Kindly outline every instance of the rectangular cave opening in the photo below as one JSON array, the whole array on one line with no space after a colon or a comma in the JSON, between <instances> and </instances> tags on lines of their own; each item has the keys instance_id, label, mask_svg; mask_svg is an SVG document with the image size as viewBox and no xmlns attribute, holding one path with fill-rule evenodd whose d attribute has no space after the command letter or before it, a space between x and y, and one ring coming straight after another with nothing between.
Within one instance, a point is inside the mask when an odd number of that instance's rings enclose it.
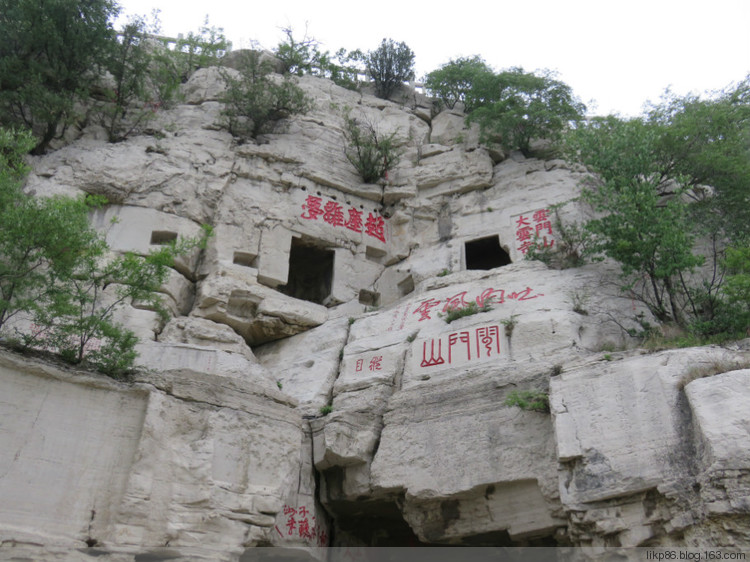
<instances>
[{"instance_id":1,"label":"rectangular cave opening","mask_svg":"<svg viewBox=\"0 0 750 562\"><path fill-rule=\"evenodd\" d=\"M299 238L294 237L292 241L290 252L288 281L286 285L278 288L281 292L289 296L327 306L332 287L335 252L331 249L323 247L320 242L305 237Z\"/></svg>"},{"instance_id":2,"label":"rectangular cave opening","mask_svg":"<svg viewBox=\"0 0 750 562\"><path fill-rule=\"evenodd\" d=\"M509 253L500 246L499 235L494 235L465 242L465 261L467 270L487 270L511 264L511 259Z\"/></svg>"},{"instance_id":3,"label":"rectangular cave opening","mask_svg":"<svg viewBox=\"0 0 750 562\"><path fill-rule=\"evenodd\" d=\"M380 304L380 293L364 289L360 289L358 296L358 300L360 304L367 306L378 307Z\"/></svg>"},{"instance_id":4,"label":"rectangular cave opening","mask_svg":"<svg viewBox=\"0 0 750 562\"><path fill-rule=\"evenodd\" d=\"M165 245L177 240L178 234L177 232L167 231L162 231L154 230L151 234L150 245Z\"/></svg>"}]
</instances>

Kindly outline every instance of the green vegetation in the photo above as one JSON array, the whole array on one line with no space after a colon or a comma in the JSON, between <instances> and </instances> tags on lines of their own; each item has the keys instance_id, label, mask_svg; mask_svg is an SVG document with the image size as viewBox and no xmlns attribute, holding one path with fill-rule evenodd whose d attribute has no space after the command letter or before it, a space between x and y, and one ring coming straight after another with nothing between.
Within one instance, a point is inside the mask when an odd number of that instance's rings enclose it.
<instances>
[{"instance_id":1,"label":"green vegetation","mask_svg":"<svg viewBox=\"0 0 750 562\"><path fill-rule=\"evenodd\" d=\"M482 82L494 78L494 73L484 60L477 56L467 58L460 58L452 60L433 72L429 73L425 81L425 86L429 92L440 100L443 105L452 110L458 102L462 103L467 114L474 110L477 106L481 105L483 100L477 98L478 92L486 89Z\"/></svg>"},{"instance_id":2,"label":"green vegetation","mask_svg":"<svg viewBox=\"0 0 750 562\"><path fill-rule=\"evenodd\" d=\"M339 86L354 90L358 87L358 75L362 70L359 64L365 57L360 50L348 52L342 48L332 55L327 51L322 51L318 48L320 44L316 39L305 34L301 39L295 38L293 28L283 28L285 39L278 44L274 51L275 56L281 61L281 74L293 74L299 76L308 75L317 76L330 79Z\"/></svg>"},{"instance_id":3,"label":"green vegetation","mask_svg":"<svg viewBox=\"0 0 750 562\"><path fill-rule=\"evenodd\" d=\"M290 76L286 76L280 81L273 80L270 75L272 71L270 64L261 59L261 53L257 51L249 51L240 59L240 76L236 77L224 71L224 78L227 84L227 90L223 99L225 106L222 111L223 123L232 135L242 140L255 139L262 133L271 132L278 121L293 115L305 113L311 109L312 102Z\"/></svg>"},{"instance_id":4,"label":"green vegetation","mask_svg":"<svg viewBox=\"0 0 750 562\"><path fill-rule=\"evenodd\" d=\"M465 317L492 310L491 299L490 299L480 308L475 301L470 302L465 306L461 308L451 308L444 314L438 314L446 323L450 323L455 320Z\"/></svg>"},{"instance_id":5,"label":"green vegetation","mask_svg":"<svg viewBox=\"0 0 750 562\"><path fill-rule=\"evenodd\" d=\"M192 73L196 70L218 65L225 54L231 50L232 45L225 37L223 28L213 26L209 26L209 19L207 15L198 33L190 32L186 36L179 34L173 51L170 51L175 67L175 71L181 83L186 82Z\"/></svg>"},{"instance_id":6,"label":"green vegetation","mask_svg":"<svg viewBox=\"0 0 750 562\"><path fill-rule=\"evenodd\" d=\"M326 416L332 412L334 408L330 405L323 405L319 410L319 411L322 416Z\"/></svg>"},{"instance_id":7,"label":"green vegetation","mask_svg":"<svg viewBox=\"0 0 750 562\"><path fill-rule=\"evenodd\" d=\"M383 39L379 47L373 51L369 51L364 57L364 63L367 74L374 82L376 96L387 100L404 82L414 78L414 54L404 42L397 43L391 39Z\"/></svg>"},{"instance_id":8,"label":"green vegetation","mask_svg":"<svg viewBox=\"0 0 750 562\"><path fill-rule=\"evenodd\" d=\"M0 0L0 110L0 125L7 127L23 127L32 131L36 140L34 153L43 153L51 141L64 133L66 127L78 120L77 103L86 99L98 80L97 70L104 66L115 37L111 22L118 13L117 4L111 0L94 0L86 2L74 0Z\"/></svg>"},{"instance_id":9,"label":"green vegetation","mask_svg":"<svg viewBox=\"0 0 750 562\"><path fill-rule=\"evenodd\" d=\"M531 155L531 142L534 138L557 142L570 125L582 119L586 107L575 98L570 87L555 78L551 72L529 73L520 68L512 68L496 73L479 57L455 59L428 74L425 84L429 91L449 107L454 107L456 103L462 102L468 116L466 121L479 123L483 141L498 142L505 150L519 150L526 155Z\"/></svg>"},{"instance_id":10,"label":"green vegetation","mask_svg":"<svg viewBox=\"0 0 750 562\"><path fill-rule=\"evenodd\" d=\"M536 391L513 391L508 394L504 403L507 406L517 406L523 410L527 410L548 413L550 412L549 403L549 397L546 392Z\"/></svg>"},{"instance_id":11,"label":"green vegetation","mask_svg":"<svg viewBox=\"0 0 750 562\"><path fill-rule=\"evenodd\" d=\"M517 315L511 315L511 317L507 319L504 319L500 321L504 326L504 332L507 338L511 338L513 333L514 329L518 323L516 319Z\"/></svg>"},{"instance_id":12,"label":"green vegetation","mask_svg":"<svg viewBox=\"0 0 750 562\"><path fill-rule=\"evenodd\" d=\"M46 0L42 2L31 0L0 0L0 83L0 126L30 129L36 140L33 153L44 153L52 141L62 137L68 127L91 119L103 125L111 142L117 142L144 128L158 109L169 105L177 98L179 85L197 68L216 63L229 47L220 29L204 26L200 33L178 38L174 50L167 49L167 39L156 39L159 29L158 18L149 24L143 16L133 16L118 34L111 25L121 10L115 0Z\"/></svg>"},{"instance_id":13,"label":"green vegetation","mask_svg":"<svg viewBox=\"0 0 750 562\"><path fill-rule=\"evenodd\" d=\"M706 101L695 96L679 97L669 95L642 117L627 120L613 116L592 119L566 135L567 158L583 163L598 176L584 188L583 197L601 216L585 224L590 244L588 254L610 257L620 263L622 271L622 290L646 305L652 314L662 322L670 322L701 337L744 335L750 323L748 293L742 289L750 269L750 214L747 196L750 191L750 78ZM698 240L709 252L697 252Z\"/></svg>"},{"instance_id":14,"label":"green vegetation","mask_svg":"<svg viewBox=\"0 0 750 562\"><path fill-rule=\"evenodd\" d=\"M114 312L124 304L136 301L165 315L157 293L166 280L175 257L191 250L206 240L185 240L162 247L146 256L131 254L111 255L102 235L90 227L88 217L90 209L103 203L99 198L90 197L74 198L66 197L36 198L24 193L20 185L26 171L20 156L36 143L31 134L0 129L0 329L7 328L11 320L21 318L31 321L31 331L16 332L18 344L25 349L38 348L54 351L67 361L76 364L86 363L111 376L121 376L130 370L136 357L135 346L138 340L133 333L113 321Z\"/></svg>"},{"instance_id":15,"label":"green vegetation","mask_svg":"<svg viewBox=\"0 0 750 562\"><path fill-rule=\"evenodd\" d=\"M135 17L123 28L118 41L111 42L106 64L114 81L111 88L107 88L104 95L105 99L96 109L101 125L106 129L110 143L122 140L145 125L154 115L156 108L154 104L157 99L151 97L151 83L149 79L149 73L152 62L152 49L147 40L147 23L143 17Z\"/></svg>"},{"instance_id":16,"label":"green vegetation","mask_svg":"<svg viewBox=\"0 0 750 562\"><path fill-rule=\"evenodd\" d=\"M552 223L555 234L555 241L553 246L545 246L538 235L534 238L534 243L525 254L524 259L541 261L551 268L556 269L563 269L579 267L585 264L587 260L593 260L591 253L592 239L591 232L578 223L568 223L561 220L560 215L560 209L571 202L567 202L563 204L553 205L549 207L553 214Z\"/></svg>"},{"instance_id":17,"label":"green vegetation","mask_svg":"<svg viewBox=\"0 0 750 562\"><path fill-rule=\"evenodd\" d=\"M346 158L355 168L365 183L373 183L382 178L386 177L387 172L398 164L403 153L403 149L397 145L396 138L397 131L387 135L380 133L376 127L364 118L353 118L347 113L345 120L344 136L346 141L345 154Z\"/></svg>"}]
</instances>

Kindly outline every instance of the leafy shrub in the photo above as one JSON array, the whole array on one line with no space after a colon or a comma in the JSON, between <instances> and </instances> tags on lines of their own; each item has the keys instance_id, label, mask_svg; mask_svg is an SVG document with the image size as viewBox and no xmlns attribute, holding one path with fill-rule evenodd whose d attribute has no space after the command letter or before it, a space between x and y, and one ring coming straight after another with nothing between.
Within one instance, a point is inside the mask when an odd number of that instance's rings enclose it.
<instances>
[{"instance_id":1,"label":"leafy shrub","mask_svg":"<svg viewBox=\"0 0 750 562\"><path fill-rule=\"evenodd\" d=\"M275 57L281 61L281 73L286 74L293 74L298 76L311 75L330 79L338 85L354 91L358 86L358 74L365 72L360 68L360 64L364 59L364 54L358 50L348 52L342 48L332 55L327 51L321 51L319 47L320 43L314 38L308 36L306 31L302 39L295 38L292 27L282 29L286 37L274 50Z\"/></svg>"},{"instance_id":2,"label":"leafy shrub","mask_svg":"<svg viewBox=\"0 0 750 562\"><path fill-rule=\"evenodd\" d=\"M597 259L591 256L592 234L579 223L566 223L561 220L559 212L560 205L553 205L549 208L555 213L552 222L556 234L554 244L550 246L540 241L537 233L534 243L527 251L524 258L528 260L538 260L555 269L564 269L584 266L588 258L593 261Z\"/></svg>"},{"instance_id":3,"label":"leafy shrub","mask_svg":"<svg viewBox=\"0 0 750 562\"><path fill-rule=\"evenodd\" d=\"M364 61L367 74L374 82L376 96L383 99L388 99L404 82L414 78L414 54L404 42L397 43L390 39L383 39L380 45L376 50L368 52L364 57Z\"/></svg>"},{"instance_id":4,"label":"leafy shrub","mask_svg":"<svg viewBox=\"0 0 750 562\"><path fill-rule=\"evenodd\" d=\"M210 231L200 240L185 240L161 248L144 257L129 253L109 258L104 237L89 226L88 216L91 207L103 203L98 197L74 198L67 197L35 198L21 191L20 179L25 171L19 163L19 157L34 141L28 134L14 134L0 129L0 263L0 328L6 327L9 319L22 314L34 322L31 331L22 335L24 346L53 350L72 363L89 363L109 376L119 376L132 367L137 339L130 331L112 321L113 314L120 305L134 300L147 304L154 310L163 311L157 293L166 280L175 257L205 243Z\"/></svg>"},{"instance_id":5,"label":"leafy shrub","mask_svg":"<svg viewBox=\"0 0 750 562\"><path fill-rule=\"evenodd\" d=\"M334 408L330 405L325 405L321 407L319 411L322 416L326 416L332 412Z\"/></svg>"},{"instance_id":6,"label":"leafy shrub","mask_svg":"<svg viewBox=\"0 0 750 562\"><path fill-rule=\"evenodd\" d=\"M275 56L281 63L281 74L293 74L299 76L307 74L320 74L322 69L328 64L328 53L321 53L318 48L319 42L305 33L301 40L294 37L293 28L287 27L282 30L287 38L280 42L274 51Z\"/></svg>"},{"instance_id":7,"label":"leafy shrub","mask_svg":"<svg viewBox=\"0 0 750 562\"><path fill-rule=\"evenodd\" d=\"M386 135L379 133L375 126L363 118L356 119L346 114L344 134L346 142L345 153L346 158L355 168L365 183L372 183L386 176L387 172L398 164L403 153L403 149L396 144L396 132Z\"/></svg>"},{"instance_id":8,"label":"leafy shrub","mask_svg":"<svg viewBox=\"0 0 750 562\"><path fill-rule=\"evenodd\" d=\"M510 318L499 321L504 325L504 329L505 335L509 338L511 337L515 327L518 323L516 319L517 315L511 315Z\"/></svg>"},{"instance_id":9,"label":"leafy shrub","mask_svg":"<svg viewBox=\"0 0 750 562\"><path fill-rule=\"evenodd\" d=\"M222 112L224 123L231 134L243 140L256 139L262 132L270 132L279 120L309 111L313 103L288 75L279 81L272 78L270 65L260 59L261 53L252 51L244 54L240 62L240 76L237 78L224 71L224 78L227 84L227 90L222 100L225 106Z\"/></svg>"},{"instance_id":10,"label":"leafy shrub","mask_svg":"<svg viewBox=\"0 0 750 562\"><path fill-rule=\"evenodd\" d=\"M480 308L474 300L461 308L450 308L445 314L440 316L446 323L450 323L455 320L465 317L492 310L491 299L481 306Z\"/></svg>"},{"instance_id":11,"label":"leafy shrub","mask_svg":"<svg viewBox=\"0 0 750 562\"><path fill-rule=\"evenodd\" d=\"M504 403L507 406L517 406L523 410L527 410L548 413L550 412L549 401L549 397L547 393L539 391L513 391L508 394Z\"/></svg>"}]
</instances>

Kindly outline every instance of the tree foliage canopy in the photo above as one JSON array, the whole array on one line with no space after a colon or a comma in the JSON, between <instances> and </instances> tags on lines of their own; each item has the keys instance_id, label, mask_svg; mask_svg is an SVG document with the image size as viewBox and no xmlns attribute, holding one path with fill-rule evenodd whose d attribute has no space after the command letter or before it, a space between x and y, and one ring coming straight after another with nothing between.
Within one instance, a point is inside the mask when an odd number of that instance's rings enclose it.
<instances>
[{"instance_id":1,"label":"tree foliage canopy","mask_svg":"<svg viewBox=\"0 0 750 562\"><path fill-rule=\"evenodd\" d=\"M454 109L455 105L460 102L464 104L464 112L469 113L482 104L483 100L476 97L482 92L486 92L489 88L483 83L495 80L494 72L480 56L475 56L467 58L460 58L452 60L426 75L425 86L432 95L439 98L443 104L450 109Z\"/></svg>"},{"instance_id":2,"label":"tree foliage canopy","mask_svg":"<svg viewBox=\"0 0 750 562\"><path fill-rule=\"evenodd\" d=\"M22 316L33 322L31 330L22 332L19 337L26 347L40 347L56 351L72 363L87 362L108 375L119 376L132 367L137 339L131 332L113 321L113 312L122 305L136 300L158 311L160 307L158 294L177 255L188 251L206 240L186 240L162 248L143 257L130 253L111 255L102 235L89 226L89 210L103 201L90 197L73 198L67 197L36 198L22 192L21 183L26 170L21 156L35 143L30 133L0 129L0 329L6 329L9 322ZM97 347L88 345L95 341Z\"/></svg>"},{"instance_id":3,"label":"tree foliage canopy","mask_svg":"<svg viewBox=\"0 0 750 562\"><path fill-rule=\"evenodd\" d=\"M497 142L507 150L519 150L529 156L533 139L560 140L563 133L568 127L583 118L585 107L574 95L570 87L559 80L549 71L530 73L518 67L495 73L480 56L452 60L429 74L425 82L427 89L449 108L454 108L458 102L463 103L468 122L475 122L479 124L483 140Z\"/></svg>"},{"instance_id":4,"label":"tree foliage canopy","mask_svg":"<svg viewBox=\"0 0 750 562\"><path fill-rule=\"evenodd\" d=\"M486 77L478 81L470 97L475 108L468 117L469 122L477 122L485 139L497 138L502 146L507 150L519 150L528 156L531 151L531 139L559 140L568 126L582 119L586 107L576 99L570 87L555 78L553 74L547 71L537 74L524 72L523 68L512 68L494 75L494 78Z\"/></svg>"},{"instance_id":5,"label":"tree foliage canopy","mask_svg":"<svg viewBox=\"0 0 750 562\"><path fill-rule=\"evenodd\" d=\"M679 97L669 94L641 118L625 119L613 116L591 119L566 135L567 158L584 163L595 175L596 181L585 189L584 198L601 214L586 224L586 229L594 237L592 249L618 261L625 279L624 288L643 301L657 317L706 334L738 329L737 323L731 320L732 310L748 310L750 303L742 303L750 230L748 205L750 201L750 78L741 83L708 99L692 96ZM697 239L710 250L707 255L696 250ZM696 270L707 258L709 267ZM727 306L727 297L734 303L731 308Z\"/></svg>"},{"instance_id":6,"label":"tree foliage canopy","mask_svg":"<svg viewBox=\"0 0 750 562\"><path fill-rule=\"evenodd\" d=\"M403 42L397 43L391 39L383 39L380 45L377 49L368 52L364 57L364 61L367 74L374 82L376 96L387 100L404 82L413 78L414 72L414 52Z\"/></svg>"},{"instance_id":7,"label":"tree foliage canopy","mask_svg":"<svg viewBox=\"0 0 750 562\"><path fill-rule=\"evenodd\" d=\"M75 104L87 96L91 87L97 79L99 69L103 67L115 34L111 24L119 9L113 0L0 0L0 117L0 126L22 126L32 130L38 140L34 150L39 153L75 119Z\"/></svg>"}]
</instances>

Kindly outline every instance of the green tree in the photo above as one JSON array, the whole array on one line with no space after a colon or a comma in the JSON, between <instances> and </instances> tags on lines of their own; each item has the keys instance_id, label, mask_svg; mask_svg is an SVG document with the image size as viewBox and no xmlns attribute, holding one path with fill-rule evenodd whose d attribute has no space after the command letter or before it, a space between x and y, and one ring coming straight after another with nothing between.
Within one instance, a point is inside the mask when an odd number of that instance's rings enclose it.
<instances>
[{"instance_id":1,"label":"green tree","mask_svg":"<svg viewBox=\"0 0 750 562\"><path fill-rule=\"evenodd\" d=\"M56 197L46 199L30 197L21 190L21 181L27 170L20 157L34 145L35 141L30 134L0 129L1 156L0 161L0 329L9 319L22 312L33 313L44 306L52 292L55 279L70 276L78 264L84 249L96 241L96 234L88 227L89 199Z\"/></svg>"},{"instance_id":2,"label":"green tree","mask_svg":"<svg viewBox=\"0 0 750 562\"><path fill-rule=\"evenodd\" d=\"M548 70L538 74L524 72L522 68L512 68L501 72L491 79L485 76L471 89L471 104L473 109L467 121L479 123L484 140L497 140L507 150L519 150L526 155L531 154L531 139L560 140L563 132L572 124L582 120L586 107L577 100L569 86L558 80Z\"/></svg>"},{"instance_id":3,"label":"green tree","mask_svg":"<svg viewBox=\"0 0 750 562\"><path fill-rule=\"evenodd\" d=\"M495 74L482 58L478 56L468 58L459 58L448 62L436 70L429 73L425 82L425 86L432 95L439 98L446 107L452 110L459 101L464 104L464 110L467 114L483 104L485 100L476 97L482 92L486 92L490 90L489 84L495 83Z\"/></svg>"},{"instance_id":4,"label":"green tree","mask_svg":"<svg viewBox=\"0 0 750 562\"><path fill-rule=\"evenodd\" d=\"M593 249L621 263L625 289L642 300L659 320L673 320L683 326L687 325L683 312L683 275L702 263L702 258L693 254L694 236L687 206L681 196L686 188L674 183L656 156L661 135L661 126L639 119L624 120L611 116L606 118L596 118L581 126L569 135L567 140L569 152L597 174L598 181L584 191L583 196L602 216L587 222L586 229L594 235Z\"/></svg>"},{"instance_id":5,"label":"green tree","mask_svg":"<svg viewBox=\"0 0 750 562\"><path fill-rule=\"evenodd\" d=\"M225 125L233 135L244 140L251 138L256 139L262 133L271 131L280 119L307 112L312 106L312 102L289 75L278 81L271 74L270 66L261 59L261 53L252 50L241 59L240 76L236 77L227 72L223 73L227 86L227 90L222 100L225 106L222 112Z\"/></svg>"},{"instance_id":6,"label":"green tree","mask_svg":"<svg viewBox=\"0 0 750 562\"><path fill-rule=\"evenodd\" d=\"M41 154L52 140L62 135L66 126L76 120L76 103L86 98L92 86L98 80L98 69L102 67L114 36L111 22L119 11L115 0L0 0L0 118L0 126L22 126L32 130L37 140L34 151Z\"/></svg>"},{"instance_id":7,"label":"green tree","mask_svg":"<svg viewBox=\"0 0 750 562\"><path fill-rule=\"evenodd\" d=\"M218 65L226 53L231 50L232 44L225 37L223 28L213 26L209 26L209 18L207 14L202 26L197 33L189 32L187 36L179 35L172 53L181 83L186 82L195 70Z\"/></svg>"},{"instance_id":8,"label":"green tree","mask_svg":"<svg viewBox=\"0 0 750 562\"><path fill-rule=\"evenodd\" d=\"M98 237L86 249L71 275L58 278L46 306L35 314L35 323L45 329L40 335L45 347L56 349L64 359L72 363L87 362L106 374L117 376L131 368L136 355L134 348L139 341L132 332L112 320L114 312L123 305L134 302L156 311L166 320L168 315L161 302L160 289L167 279L175 258L205 244L205 239L183 239L142 256L129 252L107 258L108 249L102 238Z\"/></svg>"},{"instance_id":9,"label":"green tree","mask_svg":"<svg viewBox=\"0 0 750 562\"><path fill-rule=\"evenodd\" d=\"M154 59L153 52L157 45L149 45L148 34L148 25L144 17L137 16L131 18L118 35L117 40L111 43L107 67L114 80L113 87L106 92L106 100L98 108L99 121L107 131L109 142L120 142L144 125L154 116L157 100L149 80L149 75Z\"/></svg>"},{"instance_id":10,"label":"green tree","mask_svg":"<svg viewBox=\"0 0 750 562\"><path fill-rule=\"evenodd\" d=\"M297 76L310 75L328 78L338 85L353 90L358 87L358 75L363 72L359 64L365 56L358 50L348 52L342 48L332 55L327 51L323 51L319 49L320 44L316 39L305 34L301 40L294 36L293 28L289 27L282 30L287 37L274 50L274 54L281 62L281 74L292 74Z\"/></svg>"},{"instance_id":11,"label":"green tree","mask_svg":"<svg viewBox=\"0 0 750 562\"><path fill-rule=\"evenodd\" d=\"M380 45L376 50L368 52L364 57L364 62L367 74L374 82L376 96L387 100L404 82L414 78L414 54L404 42L397 43L391 39L383 39Z\"/></svg>"},{"instance_id":12,"label":"green tree","mask_svg":"<svg viewBox=\"0 0 750 562\"><path fill-rule=\"evenodd\" d=\"M274 53L281 62L281 74L293 74L297 76L310 75L320 75L322 71L329 63L329 57L327 52L321 52L318 47L320 43L314 38L308 36L306 31L302 39L295 38L292 27L282 28L286 38L274 48Z\"/></svg>"},{"instance_id":13,"label":"green tree","mask_svg":"<svg viewBox=\"0 0 750 562\"><path fill-rule=\"evenodd\" d=\"M102 204L101 200L90 197L71 198L67 197L36 198L22 192L21 182L27 170L22 157L35 142L31 134L0 129L0 328L7 333L8 321L21 314L35 322L32 330L21 335L25 345L55 350L72 363L87 362L105 373L116 376L130 369L135 358L134 347L138 339L129 331L113 322L113 314L118 307L135 300L161 311L158 292L166 279L175 257L205 243L210 231L201 239L181 240L142 257L132 254L110 255L103 237L90 226L88 218L92 206ZM95 350L89 345L96 340L99 345Z\"/></svg>"},{"instance_id":14,"label":"green tree","mask_svg":"<svg viewBox=\"0 0 750 562\"><path fill-rule=\"evenodd\" d=\"M596 237L600 251L622 263L623 275L630 277L624 288L634 290L640 286L638 293L659 319L674 320L702 335L731 334L738 329L737 319L744 308L742 292L730 287L741 284L745 274L741 258L750 238L750 210L750 80L746 80L704 99L694 95L679 97L669 93L643 117L626 120L615 117L593 119L567 135L568 157L582 162L599 175L600 183L585 190L584 195L603 215L586 226ZM706 267L689 275L705 259L709 260ZM702 254L698 255L695 248L698 238L701 242Z\"/></svg>"},{"instance_id":15,"label":"green tree","mask_svg":"<svg viewBox=\"0 0 750 562\"><path fill-rule=\"evenodd\" d=\"M725 264L728 274L723 289L726 305L720 318L729 325L725 327L725 331L745 336L750 328L750 246L745 245L726 248Z\"/></svg>"},{"instance_id":16,"label":"green tree","mask_svg":"<svg viewBox=\"0 0 750 562\"><path fill-rule=\"evenodd\" d=\"M693 211L708 232L716 232L733 241L747 239L750 234L750 75L737 85L716 93L707 100L695 95L681 97L668 93L659 105L652 108L648 115L650 121L664 126L658 149L669 174L695 190L689 192L696 204Z\"/></svg>"}]
</instances>

